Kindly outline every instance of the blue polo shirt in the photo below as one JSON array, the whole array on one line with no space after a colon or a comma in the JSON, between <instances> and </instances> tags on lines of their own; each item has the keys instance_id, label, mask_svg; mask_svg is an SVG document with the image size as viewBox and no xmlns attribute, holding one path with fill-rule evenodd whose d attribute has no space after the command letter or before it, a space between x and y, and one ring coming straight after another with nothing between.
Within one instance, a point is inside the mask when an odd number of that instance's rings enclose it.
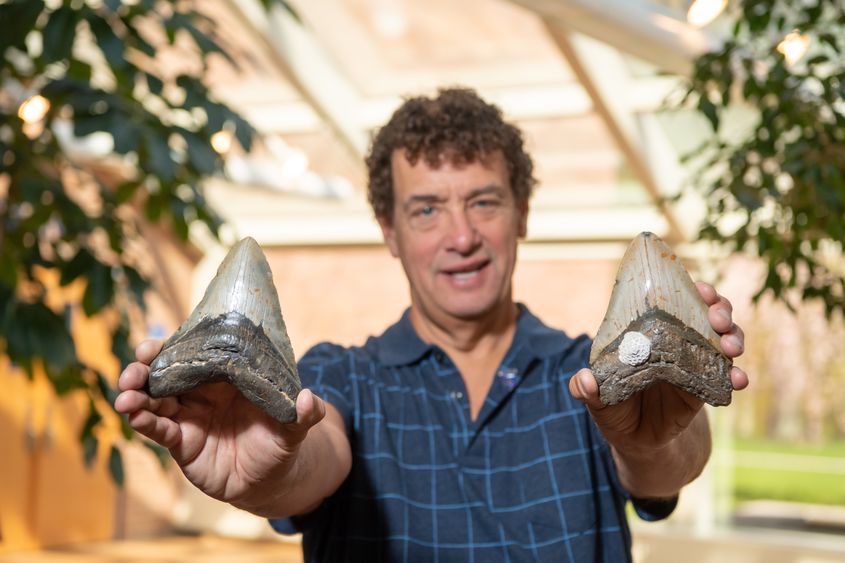
<instances>
[{"instance_id":1,"label":"blue polo shirt","mask_svg":"<svg viewBox=\"0 0 845 563\"><path fill-rule=\"evenodd\" d=\"M630 562L630 535L624 510L628 496L619 483L610 450L584 406L569 395L568 379L587 363L591 341L584 335L574 339L548 327L521 305L514 340L504 358L477 419L472 421L464 383L452 360L438 347L423 342L413 330L408 311L379 337L370 337L363 347L346 348L330 344L318 344L298 362L303 385L334 405L344 418L354 457L350 474L335 494L309 515L270 521L278 532L302 531L305 561L359 562L392 561L511 561ZM666 517L675 508L672 502L633 503L641 517L650 520Z\"/></svg>"}]
</instances>

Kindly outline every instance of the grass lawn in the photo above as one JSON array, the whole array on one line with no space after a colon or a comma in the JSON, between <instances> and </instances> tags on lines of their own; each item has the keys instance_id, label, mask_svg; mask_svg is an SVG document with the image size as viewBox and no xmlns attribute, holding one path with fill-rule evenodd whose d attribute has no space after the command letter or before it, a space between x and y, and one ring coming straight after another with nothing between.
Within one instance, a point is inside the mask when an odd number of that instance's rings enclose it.
<instances>
[{"instance_id":1,"label":"grass lawn","mask_svg":"<svg viewBox=\"0 0 845 563\"><path fill-rule=\"evenodd\" d=\"M845 443L835 443L820 445L812 445L743 440L735 440L734 445L734 496L736 501L766 499L821 504L845 505Z\"/></svg>"}]
</instances>

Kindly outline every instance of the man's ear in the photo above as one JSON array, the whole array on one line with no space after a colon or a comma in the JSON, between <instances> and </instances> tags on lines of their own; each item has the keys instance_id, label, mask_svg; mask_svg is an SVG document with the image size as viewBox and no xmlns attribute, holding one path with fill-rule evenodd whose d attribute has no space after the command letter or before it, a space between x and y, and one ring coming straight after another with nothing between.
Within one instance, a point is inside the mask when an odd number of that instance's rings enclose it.
<instances>
[{"instance_id":1,"label":"man's ear","mask_svg":"<svg viewBox=\"0 0 845 563\"><path fill-rule=\"evenodd\" d=\"M383 238L393 257L398 257L398 247L396 239L396 233L392 223L392 219L385 216L378 216L377 220L382 232Z\"/></svg>"},{"instance_id":2,"label":"man's ear","mask_svg":"<svg viewBox=\"0 0 845 563\"><path fill-rule=\"evenodd\" d=\"M527 235L527 224L528 210L529 210L527 202L526 203L518 204L518 212L519 214L518 219L519 223L518 226L518 237L523 240Z\"/></svg>"}]
</instances>

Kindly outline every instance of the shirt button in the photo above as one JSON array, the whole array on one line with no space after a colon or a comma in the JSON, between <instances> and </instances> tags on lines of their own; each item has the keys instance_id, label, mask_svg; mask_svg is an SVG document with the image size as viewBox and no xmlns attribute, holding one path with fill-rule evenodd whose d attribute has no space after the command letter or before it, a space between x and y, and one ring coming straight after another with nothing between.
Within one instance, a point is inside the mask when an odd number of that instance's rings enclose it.
<instances>
[{"instance_id":1,"label":"shirt button","mask_svg":"<svg viewBox=\"0 0 845 563\"><path fill-rule=\"evenodd\" d=\"M452 399L457 401L463 398L463 393L459 391L452 391L450 394Z\"/></svg>"}]
</instances>

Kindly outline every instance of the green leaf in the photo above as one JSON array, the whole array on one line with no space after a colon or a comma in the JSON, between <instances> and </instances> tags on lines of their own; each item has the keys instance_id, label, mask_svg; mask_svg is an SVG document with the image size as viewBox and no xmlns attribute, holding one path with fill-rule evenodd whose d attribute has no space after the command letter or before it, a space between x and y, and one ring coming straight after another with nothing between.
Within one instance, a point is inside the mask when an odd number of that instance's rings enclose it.
<instances>
[{"instance_id":1,"label":"green leaf","mask_svg":"<svg viewBox=\"0 0 845 563\"><path fill-rule=\"evenodd\" d=\"M120 360L122 371L130 363L135 360L135 354L133 349L129 342L129 328L127 322L120 322L112 333L112 346L111 348L112 354ZM103 394L113 403L110 393ZM112 389L108 385L104 389L108 390ZM104 379L102 383L107 383Z\"/></svg>"},{"instance_id":2,"label":"green leaf","mask_svg":"<svg viewBox=\"0 0 845 563\"><path fill-rule=\"evenodd\" d=\"M180 130L180 134L186 140L189 160L199 173L203 175L210 175L218 170L218 154L213 150L208 141L186 130Z\"/></svg>"},{"instance_id":3,"label":"green leaf","mask_svg":"<svg viewBox=\"0 0 845 563\"><path fill-rule=\"evenodd\" d=\"M114 68L122 68L126 66L124 42L114 31L113 27L105 20L93 11L89 11L86 18L91 29L95 37L97 44L108 62Z\"/></svg>"},{"instance_id":4,"label":"green leaf","mask_svg":"<svg viewBox=\"0 0 845 563\"><path fill-rule=\"evenodd\" d=\"M283 9L296 21L301 24L303 23L301 18L299 15L290 4L290 3L284 0L260 0L261 5L268 11L275 5L279 6Z\"/></svg>"},{"instance_id":5,"label":"green leaf","mask_svg":"<svg viewBox=\"0 0 845 563\"><path fill-rule=\"evenodd\" d=\"M114 403L119 393L115 388L113 388L103 374L97 370L93 370L96 376L96 382L97 388L104 399L113 407Z\"/></svg>"},{"instance_id":6,"label":"green leaf","mask_svg":"<svg viewBox=\"0 0 845 563\"><path fill-rule=\"evenodd\" d=\"M126 26L128 36L125 40L126 46L137 50L149 57L154 58L156 54L156 48L144 39L138 31L135 21L135 16L130 14L121 18ZM154 6L148 9L155 12ZM137 19L145 19L142 17Z\"/></svg>"},{"instance_id":7,"label":"green leaf","mask_svg":"<svg viewBox=\"0 0 845 563\"><path fill-rule=\"evenodd\" d=\"M94 434L94 430L102 421L102 417L97 408L93 400L89 400L89 413L81 429L79 437L81 441L93 436Z\"/></svg>"},{"instance_id":8,"label":"green leaf","mask_svg":"<svg viewBox=\"0 0 845 563\"><path fill-rule=\"evenodd\" d=\"M124 264L123 269L128 282L129 288L134 296L136 303L143 307L145 302L144 298L146 290L149 288L149 283L136 269Z\"/></svg>"},{"instance_id":9,"label":"green leaf","mask_svg":"<svg viewBox=\"0 0 845 563\"><path fill-rule=\"evenodd\" d=\"M185 217L186 204L177 197L172 197L170 206L172 222L172 227L179 238L184 241L188 239L189 227Z\"/></svg>"},{"instance_id":10,"label":"green leaf","mask_svg":"<svg viewBox=\"0 0 845 563\"><path fill-rule=\"evenodd\" d=\"M146 78L148 86L149 91L154 94L158 96L162 95L164 84L162 80L156 76L151 74L146 74Z\"/></svg>"},{"instance_id":11,"label":"green leaf","mask_svg":"<svg viewBox=\"0 0 845 563\"><path fill-rule=\"evenodd\" d=\"M91 269L96 261L93 255L86 248L79 248L74 257L68 262L61 266L60 284L65 286L72 282L79 277L83 275Z\"/></svg>"},{"instance_id":12,"label":"green leaf","mask_svg":"<svg viewBox=\"0 0 845 563\"><path fill-rule=\"evenodd\" d=\"M43 302L25 303L13 298L6 306L4 319L0 325L6 340L6 351L10 358L18 363L34 358L41 358L54 367L61 367L77 363L73 341L63 318L47 307Z\"/></svg>"},{"instance_id":13,"label":"green leaf","mask_svg":"<svg viewBox=\"0 0 845 563\"><path fill-rule=\"evenodd\" d=\"M91 316L97 313L104 307L112 302L114 294L114 283L111 267L97 261L88 269L87 276L88 282L83 296L82 303L83 309L87 316Z\"/></svg>"},{"instance_id":14,"label":"green leaf","mask_svg":"<svg viewBox=\"0 0 845 563\"><path fill-rule=\"evenodd\" d=\"M92 75L92 69L91 65L87 63L74 58L71 58L69 62L67 73L67 77L82 82L90 82Z\"/></svg>"},{"instance_id":15,"label":"green leaf","mask_svg":"<svg viewBox=\"0 0 845 563\"><path fill-rule=\"evenodd\" d=\"M24 1L0 3L0 53L4 53L7 47L16 47L22 51L26 51L25 42L26 37L35 24L45 6L44 0L28 0Z\"/></svg>"},{"instance_id":16,"label":"green leaf","mask_svg":"<svg viewBox=\"0 0 845 563\"><path fill-rule=\"evenodd\" d=\"M122 436L127 440L132 440L135 436L135 432L128 423L126 417L119 417L120 421L121 431Z\"/></svg>"},{"instance_id":17,"label":"green leaf","mask_svg":"<svg viewBox=\"0 0 845 563\"><path fill-rule=\"evenodd\" d=\"M166 139L158 136L150 130L146 130L143 135L146 158L142 158L142 164L146 170L155 174L165 181L170 181L174 179L176 170L175 164L172 159L169 145Z\"/></svg>"},{"instance_id":18,"label":"green leaf","mask_svg":"<svg viewBox=\"0 0 845 563\"><path fill-rule=\"evenodd\" d=\"M237 66L236 62L227 51L224 50L210 34L206 33L195 26L191 19L183 14L178 13L174 13L167 25L187 31L191 36L198 48L204 56L211 54L221 54L232 66Z\"/></svg>"},{"instance_id":19,"label":"green leaf","mask_svg":"<svg viewBox=\"0 0 845 563\"><path fill-rule=\"evenodd\" d=\"M109 458L109 470L112 478L119 488L124 486L124 470L122 456L120 452L116 446L112 445L111 448Z\"/></svg>"},{"instance_id":20,"label":"green leaf","mask_svg":"<svg viewBox=\"0 0 845 563\"><path fill-rule=\"evenodd\" d=\"M15 288L17 284L18 272L18 259L13 249L5 250L0 253L0 290L4 286L7 288Z\"/></svg>"},{"instance_id":21,"label":"green leaf","mask_svg":"<svg viewBox=\"0 0 845 563\"><path fill-rule=\"evenodd\" d=\"M122 0L105 0L105 5L111 12L115 13L119 12L123 4Z\"/></svg>"},{"instance_id":22,"label":"green leaf","mask_svg":"<svg viewBox=\"0 0 845 563\"><path fill-rule=\"evenodd\" d=\"M114 139L114 149L117 154L126 154L136 150L140 141L141 135L141 129L127 116L120 116L111 121L109 131Z\"/></svg>"},{"instance_id":23,"label":"green leaf","mask_svg":"<svg viewBox=\"0 0 845 563\"><path fill-rule=\"evenodd\" d=\"M81 138L94 133L109 130L113 120L111 115L107 113L103 114L90 116L77 116L74 120L74 135Z\"/></svg>"},{"instance_id":24,"label":"green leaf","mask_svg":"<svg viewBox=\"0 0 845 563\"><path fill-rule=\"evenodd\" d=\"M79 12L68 6L62 6L50 14L47 22L42 31L43 43L43 49L42 58L45 63L49 63L66 59L70 57L75 37L76 27L79 20Z\"/></svg>"},{"instance_id":25,"label":"green leaf","mask_svg":"<svg viewBox=\"0 0 845 563\"><path fill-rule=\"evenodd\" d=\"M251 150L253 136L256 134L255 129L244 119L234 114L230 116L230 120L235 123L235 135L242 147L247 151Z\"/></svg>"},{"instance_id":26,"label":"green leaf","mask_svg":"<svg viewBox=\"0 0 845 563\"><path fill-rule=\"evenodd\" d=\"M98 446L98 439L94 435L90 435L81 440L83 451L83 457L86 467L90 468L97 454Z\"/></svg>"},{"instance_id":27,"label":"green leaf","mask_svg":"<svg viewBox=\"0 0 845 563\"><path fill-rule=\"evenodd\" d=\"M719 128L719 118L718 111L715 104L703 97L699 101L698 108L701 113L707 118L714 132L717 132Z\"/></svg>"},{"instance_id":28,"label":"green leaf","mask_svg":"<svg viewBox=\"0 0 845 563\"><path fill-rule=\"evenodd\" d=\"M130 180L119 185L115 190L115 194L116 202L119 204L125 203L131 199L139 187L138 182Z\"/></svg>"},{"instance_id":29,"label":"green leaf","mask_svg":"<svg viewBox=\"0 0 845 563\"><path fill-rule=\"evenodd\" d=\"M88 384L84 379L79 365L72 365L56 366L51 362L45 362L44 367L46 373L52 384L55 391L58 396L63 396L72 391L78 389L88 389Z\"/></svg>"}]
</instances>

